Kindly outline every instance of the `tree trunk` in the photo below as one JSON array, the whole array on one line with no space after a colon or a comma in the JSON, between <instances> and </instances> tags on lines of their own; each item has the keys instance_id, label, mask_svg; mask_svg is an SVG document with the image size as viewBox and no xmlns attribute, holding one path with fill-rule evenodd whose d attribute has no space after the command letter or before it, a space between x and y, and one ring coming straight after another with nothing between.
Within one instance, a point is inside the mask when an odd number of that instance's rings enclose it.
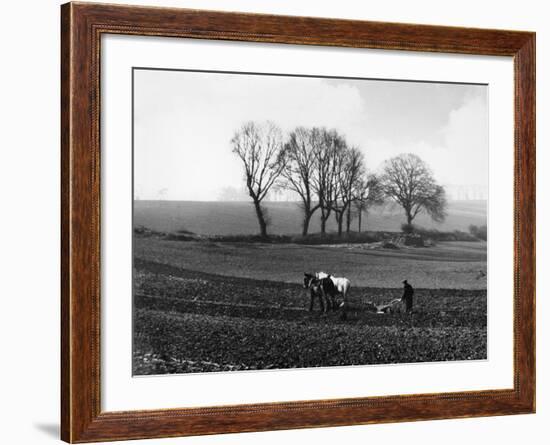
<instances>
[{"instance_id":1,"label":"tree trunk","mask_svg":"<svg viewBox=\"0 0 550 445\"><path fill-rule=\"evenodd\" d=\"M304 216L302 228L302 236L307 236L309 227L309 225L312 214L309 210L304 210Z\"/></svg>"},{"instance_id":2,"label":"tree trunk","mask_svg":"<svg viewBox=\"0 0 550 445\"><path fill-rule=\"evenodd\" d=\"M258 221L260 228L260 234L262 238L267 238L267 224L262 210L260 201L256 200L254 200L254 205Z\"/></svg>"},{"instance_id":3,"label":"tree trunk","mask_svg":"<svg viewBox=\"0 0 550 445\"><path fill-rule=\"evenodd\" d=\"M363 210L359 209L358 216L358 233L361 233L362 215L362 211Z\"/></svg>"},{"instance_id":4,"label":"tree trunk","mask_svg":"<svg viewBox=\"0 0 550 445\"><path fill-rule=\"evenodd\" d=\"M342 236L343 228L344 213L342 212L338 212L340 213L335 213L335 217L337 222L338 230L338 236L340 237Z\"/></svg>"},{"instance_id":5,"label":"tree trunk","mask_svg":"<svg viewBox=\"0 0 550 445\"><path fill-rule=\"evenodd\" d=\"M323 234L323 236L326 232L326 222L328 219L330 215L330 211L329 211L326 209L321 208L320 220L321 226L321 234Z\"/></svg>"},{"instance_id":6,"label":"tree trunk","mask_svg":"<svg viewBox=\"0 0 550 445\"><path fill-rule=\"evenodd\" d=\"M405 212L406 214L407 220L407 224L410 226L412 224L413 218L411 211L411 209L407 207L404 207Z\"/></svg>"},{"instance_id":7,"label":"tree trunk","mask_svg":"<svg viewBox=\"0 0 550 445\"><path fill-rule=\"evenodd\" d=\"M346 217L346 232L348 233L350 232L351 220L351 205L348 204L347 212Z\"/></svg>"}]
</instances>

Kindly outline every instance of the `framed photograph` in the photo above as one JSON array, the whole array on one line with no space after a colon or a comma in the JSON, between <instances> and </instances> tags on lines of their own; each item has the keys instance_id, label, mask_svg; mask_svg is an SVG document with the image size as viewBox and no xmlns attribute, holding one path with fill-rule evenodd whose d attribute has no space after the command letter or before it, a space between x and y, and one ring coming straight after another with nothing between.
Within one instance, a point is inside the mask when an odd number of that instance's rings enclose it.
<instances>
[{"instance_id":1,"label":"framed photograph","mask_svg":"<svg viewBox=\"0 0 550 445\"><path fill-rule=\"evenodd\" d=\"M61 438L70 443L436 419L534 413L535 407L535 33L525 32L68 2L61 7L62 287Z\"/></svg>"}]
</instances>

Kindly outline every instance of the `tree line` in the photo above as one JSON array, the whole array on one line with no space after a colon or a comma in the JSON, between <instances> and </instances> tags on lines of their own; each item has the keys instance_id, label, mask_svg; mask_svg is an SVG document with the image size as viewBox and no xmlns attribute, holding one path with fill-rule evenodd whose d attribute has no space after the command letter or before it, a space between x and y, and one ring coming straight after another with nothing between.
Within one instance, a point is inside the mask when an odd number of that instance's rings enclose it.
<instances>
[{"instance_id":1,"label":"tree line","mask_svg":"<svg viewBox=\"0 0 550 445\"><path fill-rule=\"evenodd\" d=\"M262 203L273 188L290 190L298 195L302 214L302 236L308 235L310 222L315 213L319 213L321 233L325 234L328 219L334 214L340 236L344 230L349 233L354 213L358 218L358 231L361 231L362 215L367 213L371 206L379 205L389 200L399 205L404 211L408 226L412 226L413 219L421 212L425 212L436 221L444 221L447 204L444 188L437 183L428 165L415 154L402 154L384 162L381 172L377 174L368 172L363 153L358 147L349 145L344 136L335 130L322 127L298 127L285 136L280 128L273 122L257 122L249 121L237 130L231 140L232 150L242 162L247 192L252 200L259 225L261 236L266 237L270 218Z\"/></svg>"}]
</instances>

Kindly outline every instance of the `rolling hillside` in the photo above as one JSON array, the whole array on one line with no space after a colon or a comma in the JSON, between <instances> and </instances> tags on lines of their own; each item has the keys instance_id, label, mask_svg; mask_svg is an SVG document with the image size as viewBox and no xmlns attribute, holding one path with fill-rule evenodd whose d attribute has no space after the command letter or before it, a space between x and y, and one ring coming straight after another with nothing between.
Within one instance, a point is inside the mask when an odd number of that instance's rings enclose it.
<instances>
[{"instance_id":1,"label":"rolling hillside","mask_svg":"<svg viewBox=\"0 0 550 445\"><path fill-rule=\"evenodd\" d=\"M187 230L198 234L211 235L254 234L258 232L258 225L251 202L209 202L187 201L134 201L134 226L144 226L153 230L171 232L179 230ZM433 228L443 231L462 230L467 231L469 224L481 225L486 224L486 201L450 201L448 211L448 216L445 222L441 224L434 223L426 215L419 215L414 223L427 228ZM269 232L275 234L298 234L301 230L301 212L296 202L265 202L271 224ZM375 208L370 213L367 219L363 219L362 230L372 230L398 231L405 218L399 209ZM314 215L310 228L310 233L319 232L318 215ZM328 231L336 230L334 218L330 217ZM352 223L352 230L357 230L357 222L355 219Z\"/></svg>"}]
</instances>

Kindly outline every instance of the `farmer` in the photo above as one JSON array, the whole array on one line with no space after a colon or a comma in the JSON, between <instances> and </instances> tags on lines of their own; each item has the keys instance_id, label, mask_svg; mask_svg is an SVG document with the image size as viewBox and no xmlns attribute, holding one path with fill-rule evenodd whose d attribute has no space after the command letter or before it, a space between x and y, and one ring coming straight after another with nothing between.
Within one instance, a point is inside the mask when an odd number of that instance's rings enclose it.
<instances>
[{"instance_id":1,"label":"farmer","mask_svg":"<svg viewBox=\"0 0 550 445\"><path fill-rule=\"evenodd\" d=\"M405 303L406 312L410 312L412 311L413 301L414 290L412 286L405 280L403 281L404 287L404 292L401 300Z\"/></svg>"}]
</instances>

